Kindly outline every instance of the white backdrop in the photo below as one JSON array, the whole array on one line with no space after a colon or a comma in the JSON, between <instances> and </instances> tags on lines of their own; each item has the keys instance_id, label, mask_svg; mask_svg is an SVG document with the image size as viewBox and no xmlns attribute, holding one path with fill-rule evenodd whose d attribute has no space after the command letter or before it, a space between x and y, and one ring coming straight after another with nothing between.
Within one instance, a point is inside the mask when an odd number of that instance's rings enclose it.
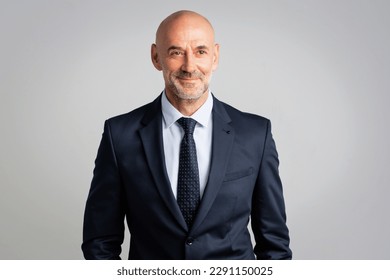
<instances>
[{"instance_id":1,"label":"white backdrop","mask_svg":"<svg viewBox=\"0 0 390 280\"><path fill-rule=\"evenodd\" d=\"M300 0L182 1L24 0L0 1L0 259L81 259L82 224L85 201L89 188L95 158L105 119L131 110L154 99L163 88L162 74L156 71L150 61L149 51L157 27L161 20L176 10L191 9L205 15L213 23L221 49L220 66L213 78L212 89L216 97L244 111L249 111L271 119L281 162L280 170L283 182L294 259L390 259L389 224L390 139L389 124L390 65L389 0ZM127 258L127 244L121 257Z\"/></svg>"}]
</instances>

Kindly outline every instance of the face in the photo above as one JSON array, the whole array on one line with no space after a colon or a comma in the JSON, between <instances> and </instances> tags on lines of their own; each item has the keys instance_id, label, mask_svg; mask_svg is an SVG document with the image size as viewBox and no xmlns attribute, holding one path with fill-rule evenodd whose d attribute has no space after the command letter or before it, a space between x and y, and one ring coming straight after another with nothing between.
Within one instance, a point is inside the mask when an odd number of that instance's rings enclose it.
<instances>
[{"instance_id":1,"label":"face","mask_svg":"<svg viewBox=\"0 0 390 280\"><path fill-rule=\"evenodd\" d=\"M203 18L191 17L183 17L166 24L157 34L156 44L152 44L152 60L154 65L158 70L162 71L165 83L166 95L183 100L197 100L208 90L213 71L217 68L219 47L214 41L214 35L211 26Z\"/></svg>"}]
</instances>

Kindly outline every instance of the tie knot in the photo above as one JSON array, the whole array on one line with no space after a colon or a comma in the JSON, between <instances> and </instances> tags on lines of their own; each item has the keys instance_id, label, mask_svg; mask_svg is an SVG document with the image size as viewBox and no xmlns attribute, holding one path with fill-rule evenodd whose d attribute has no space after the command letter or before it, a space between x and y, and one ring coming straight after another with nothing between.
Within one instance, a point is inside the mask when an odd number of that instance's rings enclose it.
<instances>
[{"instance_id":1,"label":"tie knot","mask_svg":"<svg viewBox=\"0 0 390 280\"><path fill-rule=\"evenodd\" d=\"M190 118L185 118L183 117L177 120L177 121L184 130L185 134L193 134L193 132L195 128L197 122L194 119Z\"/></svg>"}]
</instances>

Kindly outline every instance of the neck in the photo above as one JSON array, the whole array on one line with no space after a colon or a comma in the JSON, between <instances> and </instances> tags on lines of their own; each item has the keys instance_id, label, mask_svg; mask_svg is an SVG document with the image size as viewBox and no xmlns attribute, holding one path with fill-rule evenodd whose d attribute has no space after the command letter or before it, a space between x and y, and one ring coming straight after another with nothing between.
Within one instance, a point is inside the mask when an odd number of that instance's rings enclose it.
<instances>
[{"instance_id":1,"label":"neck","mask_svg":"<svg viewBox=\"0 0 390 280\"><path fill-rule=\"evenodd\" d=\"M202 96L197 99L183 99L173 94L169 94L166 90L166 95L169 102L184 116L190 116L194 114L206 101L208 97L209 91L208 93L208 89Z\"/></svg>"}]
</instances>

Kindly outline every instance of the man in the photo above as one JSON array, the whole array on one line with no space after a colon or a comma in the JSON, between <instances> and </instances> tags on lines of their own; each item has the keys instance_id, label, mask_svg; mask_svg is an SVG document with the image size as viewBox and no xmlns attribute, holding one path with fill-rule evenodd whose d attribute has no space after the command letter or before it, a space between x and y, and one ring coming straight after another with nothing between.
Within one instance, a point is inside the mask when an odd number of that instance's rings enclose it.
<instances>
[{"instance_id":1,"label":"man","mask_svg":"<svg viewBox=\"0 0 390 280\"><path fill-rule=\"evenodd\" d=\"M214 31L209 21L199 14L189 11L179 11L166 18L160 25L156 34L156 40L151 49L151 58L156 69L162 72L165 83L165 90L156 100L127 114L115 117L106 121L103 135L95 163L94 175L85 211L83 245L81 245L86 259L119 259L124 235L124 220L125 216L131 235L129 259L291 259L281 182L278 173L278 157L273 139L269 120L258 116L241 112L217 100L209 91L209 84L213 71L217 68L219 56L219 45L214 43ZM253 248L247 226L250 218L256 244Z\"/></svg>"}]
</instances>

